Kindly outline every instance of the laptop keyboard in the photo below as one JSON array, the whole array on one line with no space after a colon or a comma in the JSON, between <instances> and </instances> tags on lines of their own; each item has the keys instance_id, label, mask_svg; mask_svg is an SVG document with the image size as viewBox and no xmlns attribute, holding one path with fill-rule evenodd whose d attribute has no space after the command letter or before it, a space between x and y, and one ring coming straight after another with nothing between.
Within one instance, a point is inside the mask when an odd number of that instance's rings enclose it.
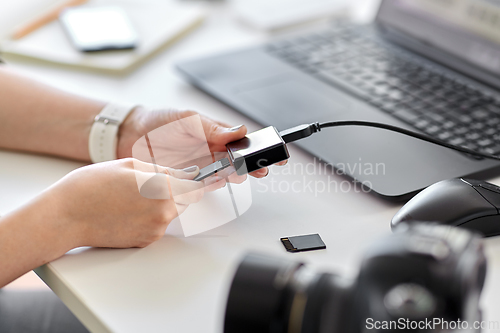
<instances>
[{"instance_id":1,"label":"laptop keyboard","mask_svg":"<svg viewBox=\"0 0 500 333\"><path fill-rule=\"evenodd\" d=\"M403 51L380 43L353 30L340 30L312 34L288 40L278 41L267 46L267 52L304 71L338 87L342 88L424 133L452 144L462 146L489 154L500 155L500 99L480 90L476 87L423 62Z\"/></svg>"}]
</instances>

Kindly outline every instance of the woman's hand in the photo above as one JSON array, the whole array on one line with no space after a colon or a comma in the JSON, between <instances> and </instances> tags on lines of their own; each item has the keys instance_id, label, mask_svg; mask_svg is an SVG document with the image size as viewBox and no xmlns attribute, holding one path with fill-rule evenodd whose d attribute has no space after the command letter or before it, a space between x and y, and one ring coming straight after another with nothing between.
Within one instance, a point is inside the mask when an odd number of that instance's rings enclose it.
<instances>
[{"instance_id":1,"label":"woman's hand","mask_svg":"<svg viewBox=\"0 0 500 333\"><path fill-rule=\"evenodd\" d=\"M136 247L143 247L161 238L170 222L186 209L188 205L197 202L203 197L205 183L190 180L198 174L199 170L195 167L185 171L159 167L157 174L148 172L152 166L140 161L128 158L110 162L96 164L78 169L69 174L43 194L56 208L56 219L70 225L77 236L74 246L113 247L117 248ZM163 199L149 199L148 194L152 197ZM146 184L149 179L156 180ZM138 183L141 188L139 193Z\"/></svg>"},{"instance_id":2,"label":"woman's hand","mask_svg":"<svg viewBox=\"0 0 500 333\"><path fill-rule=\"evenodd\" d=\"M122 248L133 247L143 247L161 238L170 222L190 204L201 200L205 190L219 186L218 182L211 185L190 180L200 172L197 167L185 170L177 170L158 167L158 174L145 171L151 169L151 165L130 158L96 164L78 169L70 173L26 205L0 219L0 261L2 265L0 272L0 288L26 272L61 256L72 248L84 246ZM141 184L141 195L137 184ZM152 196L159 199L151 199L147 196Z\"/></svg>"},{"instance_id":3,"label":"woman's hand","mask_svg":"<svg viewBox=\"0 0 500 333\"><path fill-rule=\"evenodd\" d=\"M149 133L150 140L154 142L154 147L156 162L161 165L176 166L193 158L189 157L203 155L208 158L205 165L213 162L210 153L215 153L215 160L219 159L218 155L226 152L225 144L243 138L247 132L246 127L242 125L234 127L210 119L204 116L200 115L203 133L196 126L196 122L182 121L183 125L175 126L174 132L171 127L164 131L160 127L178 120L197 115L195 111L161 110L148 111L142 108L138 108L129 115L120 128L117 155L120 158L132 156L132 148L138 139ZM269 172L268 168L263 168L250 174L258 178L265 177ZM144 142L143 153L149 156L148 148ZM235 177L231 180L235 179L237 183L242 180ZM208 144L209 152L204 152Z\"/></svg>"}]
</instances>

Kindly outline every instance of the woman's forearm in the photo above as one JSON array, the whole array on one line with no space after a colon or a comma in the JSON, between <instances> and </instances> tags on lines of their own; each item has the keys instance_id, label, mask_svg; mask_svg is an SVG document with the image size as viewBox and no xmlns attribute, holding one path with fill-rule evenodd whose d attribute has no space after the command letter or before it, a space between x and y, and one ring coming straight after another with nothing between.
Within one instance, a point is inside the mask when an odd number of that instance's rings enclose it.
<instances>
[{"instance_id":1,"label":"woman's forearm","mask_svg":"<svg viewBox=\"0 0 500 333\"><path fill-rule=\"evenodd\" d=\"M0 66L0 147L15 150L21 150L66 157L86 161L90 160L88 149L88 139L93 119L100 111L104 107L104 103L70 94L21 76L4 66Z\"/></svg>"},{"instance_id":2,"label":"woman's forearm","mask_svg":"<svg viewBox=\"0 0 500 333\"><path fill-rule=\"evenodd\" d=\"M27 272L57 258L78 245L78 235L72 226L68 222L58 218L55 214L57 202L43 195L38 197L28 205L0 219L0 262L2 266L0 273L0 288Z\"/></svg>"}]
</instances>

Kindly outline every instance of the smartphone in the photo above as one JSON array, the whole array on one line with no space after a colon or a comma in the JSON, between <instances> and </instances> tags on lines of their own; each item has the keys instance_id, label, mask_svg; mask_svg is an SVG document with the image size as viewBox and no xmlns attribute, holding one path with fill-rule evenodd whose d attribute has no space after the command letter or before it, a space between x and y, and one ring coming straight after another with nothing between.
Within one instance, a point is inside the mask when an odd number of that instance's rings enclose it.
<instances>
[{"instance_id":1,"label":"smartphone","mask_svg":"<svg viewBox=\"0 0 500 333\"><path fill-rule=\"evenodd\" d=\"M91 52L109 50L115 50L132 49L136 47L138 43L138 35L126 13L121 7L83 7L69 8L65 10L60 14L59 19L70 40L74 47L83 52Z\"/></svg>"}]
</instances>

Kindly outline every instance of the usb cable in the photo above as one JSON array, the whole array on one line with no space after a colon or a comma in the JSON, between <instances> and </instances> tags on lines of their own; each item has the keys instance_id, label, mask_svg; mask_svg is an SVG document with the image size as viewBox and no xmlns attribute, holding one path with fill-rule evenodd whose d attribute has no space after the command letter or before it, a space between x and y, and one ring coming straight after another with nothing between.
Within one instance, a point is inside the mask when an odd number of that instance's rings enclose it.
<instances>
[{"instance_id":1,"label":"usb cable","mask_svg":"<svg viewBox=\"0 0 500 333\"><path fill-rule=\"evenodd\" d=\"M271 126L276 132L276 137L269 136L267 133L265 137L261 136L255 141L261 142L258 150L251 150L251 156L245 156L244 161L251 164L251 168L248 172L279 162L289 157L286 144L306 138L320 131L325 128L333 127L352 126L356 126L378 128L398 133L464 153L479 157L496 160L500 160L500 156L479 152L468 148L447 143L447 142L399 127L381 123L365 121L337 121L320 123L302 124L278 133L275 128ZM193 180L201 180L222 170L231 165L233 161L226 158L216 162L200 170L200 174ZM252 135L256 136L261 131L265 130L269 133L269 128L265 128L259 131L251 133L246 138L227 145L230 157L234 155L234 151L229 150L229 146L243 146L239 141L246 140L245 147L242 151L245 154L244 150L251 144L249 139ZM268 153L271 148L280 153L275 160L273 156ZM265 140L269 140L269 146L260 147ZM283 148L280 148L276 143L276 139L281 140Z\"/></svg>"},{"instance_id":2,"label":"usb cable","mask_svg":"<svg viewBox=\"0 0 500 333\"><path fill-rule=\"evenodd\" d=\"M391 125L380 123L365 121L333 121L335 122L315 123L301 125L279 132L285 143L289 143L308 137L324 128L332 127L351 126L357 126L377 128L383 129L399 133L451 149L476 156L496 160L500 160L499 156L479 152L465 147L454 145L438 139L435 139L426 135L411 131L406 129Z\"/></svg>"}]
</instances>

